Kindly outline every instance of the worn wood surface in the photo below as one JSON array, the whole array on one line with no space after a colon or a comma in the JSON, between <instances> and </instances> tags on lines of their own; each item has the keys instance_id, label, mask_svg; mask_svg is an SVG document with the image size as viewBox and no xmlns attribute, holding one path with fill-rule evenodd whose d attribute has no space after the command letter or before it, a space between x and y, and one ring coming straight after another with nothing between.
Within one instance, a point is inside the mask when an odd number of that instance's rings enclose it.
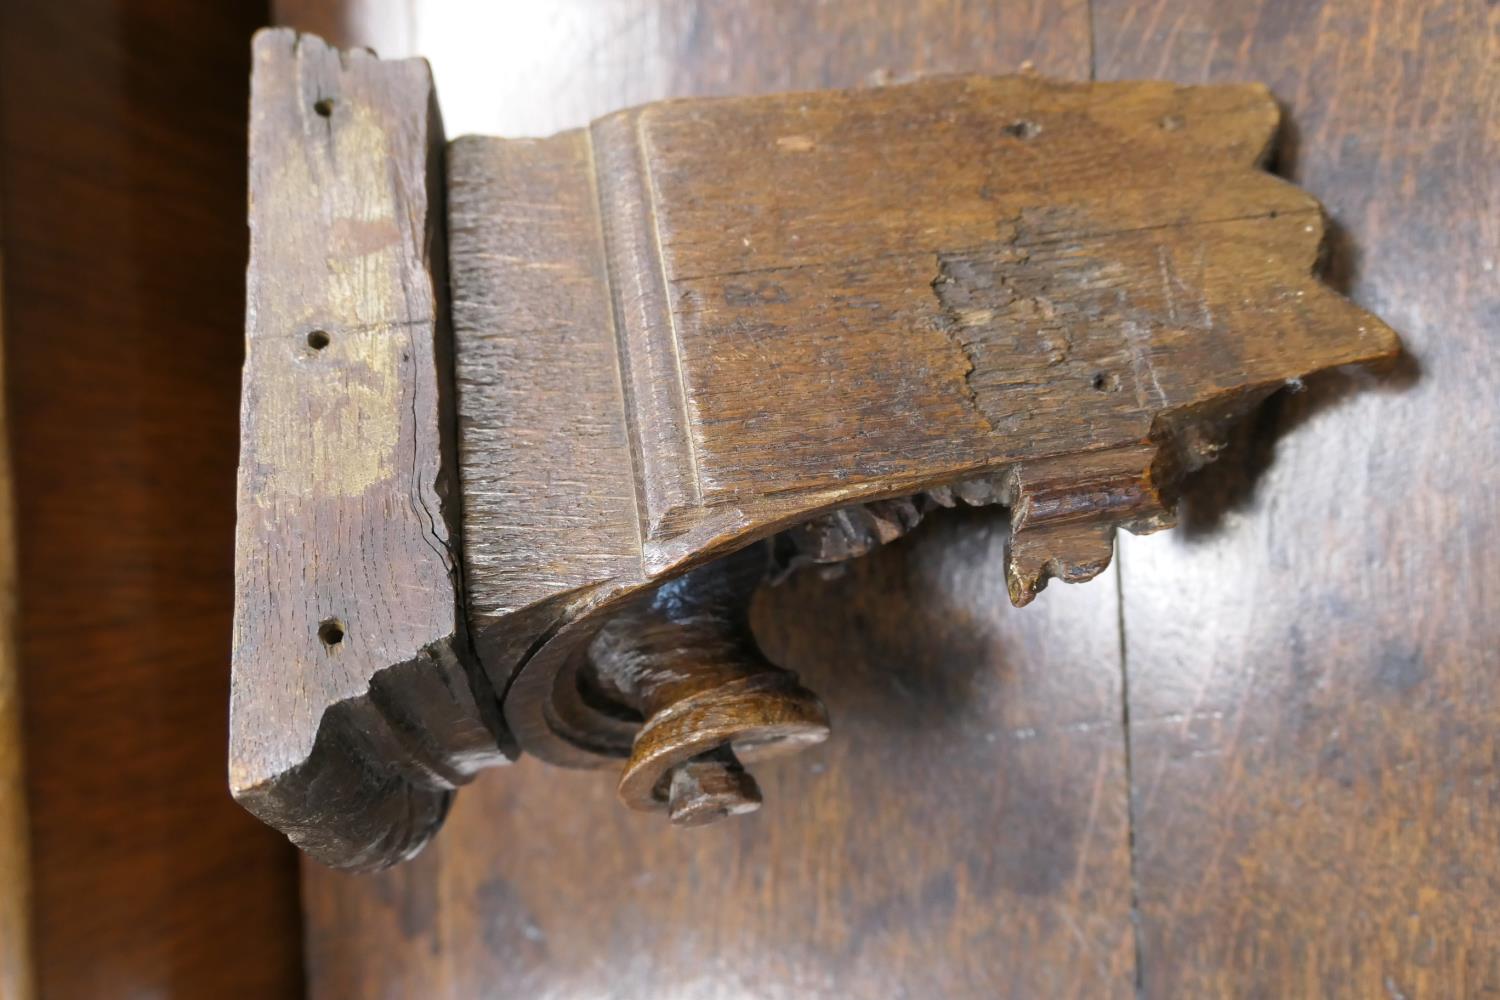
<instances>
[{"instance_id":1,"label":"worn wood surface","mask_svg":"<svg viewBox=\"0 0 1500 1000\"><path fill-rule=\"evenodd\" d=\"M832 743L758 772L767 803L760 813L717 827L677 832L620 808L610 782L527 760L480 778L458 798L443 835L410 864L367 880L306 868L310 984L315 995L560 996L1051 995L1130 996L1133 974L1114 577L1045 593L1023 613L1009 610L1003 568L1005 529L995 513L980 510L941 520L860 562L832 586L808 575L769 593L753 619L764 651L824 695L838 732ZM343 13L297 24L401 55L403 34L414 25L434 62L452 131L547 134L631 103L668 96L849 85L919 69L1012 72L1030 58L1043 73L1087 76L1087 24L1082 3L898 5L718 3L508 7L527 29L489 5L432 5L395 12L395 33L339 34ZM525 59L494 59L488 48L505 38ZM462 118L465 105L489 116ZM997 840L1024 847L999 853Z\"/></svg>"},{"instance_id":2,"label":"worn wood surface","mask_svg":"<svg viewBox=\"0 0 1500 1000\"><path fill-rule=\"evenodd\" d=\"M1323 200L1335 224L1331 271L1353 296L1396 326L1411 353L1405 376L1383 393L1354 392L1336 380L1290 398L1190 496L1182 535L1126 541L1121 555L1143 980L1148 996L1490 997L1500 991L1500 619L1493 610L1500 597L1500 404L1493 389L1500 377L1500 116L1500 7L1480 2L1167 3L1095 0L1099 77L1165 76L1186 81L1264 79L1288 105L1291 130L1280 167Z\"/></svg>"},{"instance_id":3,"label":"worn wood surface","mask_svg":"<svg viewBox=\"0 0 1500 1000\"><path fill-rule=\"evenodd\" d=\"M18 644L30 822L35 978L42 997L296 996L302 983L295 851L232 802L225 790L224 758L233 577L232 550L237 403L243 340L245 165L250 33L267 14L263 5L147 0L0 4L0 189L3 241L5 389L17 522ZM0 930L0 952L14 943Z\"/></svg>"},{"instance_id":4,"label":"worn wood surface","mask_svg":"<svg viewBox=\"0 0 1500 1000\"><path fill-rule=\"evenodd\" d=\"M468 137L451 151L454 283L471 596L481 623L611 578L658 574L681 560L863 496L917 491L1051 456L1151 445L1209 452L1212 443L1172 440L1203 413L1245 407L1292 377L1390 353L1392 334L1312 277L1323 226L1314 199L1257 169L1278 122L1271 96L1257 87L1179 88L1163 83L1089 85L1032 78L971 76L855 90L649 105L540 142ZM1061 495L1069 483L1061 461L1050 476ZM1039 581L1016 580L1023 599Z\"/></svg>"},{"instance_id":5,"label":"worn wood surface","mask_svg":"<svg viewBox=\"0 0 1500 1000\"><path fill-rule=\"evenodd\" d=\"M250 132L250 253L236 555L236 603L230 731L230 784L239 801L323 862L356 869L385 866L417 851L442 820L453 788L479 767L506 761L498 701L475 663L464 626L453 534L457 518L442 189L443 131L426 64L418 60L382 62L363 50L341 54L314 37L276 28L255 36Z\"/></svg>"},{"instance_id":6,"label":"worn wood surface","mask_svg":"<svg viewBox=\"0 0 1500 1000\"><path fill-rule=\"evenodd\" d=\"M622 755L613 709L590 714L571 692L589 640L623 599L693 561L731 551L788 525L856 504L990 480L1012 511L1008 593L1023 605L1052 577L1086 581L1108 565L1117 525L1152 531L1169 523L1177 477L1214 456L1225 424L1289 382L1333 367L1390 358L1397 343L1388 328L1320 283L1313 273L1323 227L1314 199L1260 169L1279 119L1273 99L1259 86L1184 88L1167 83L1098 84L966 75L872 88L649 104L543 140L465 137L450 148L448 189L467 586L480 654L522 749L559 764ZM767 702L746 710L762 723L779 712Z\"/></svg>"},{"instance_id":7,"label":"worn wood surface","mask_svg":"<svg viewBox=\"0 0 1500 1000\"><path fill-rule=\"evenodd\" d=\"M0 997L28 1000L34 995L35 985L32 964L30 849L25 789L24 748L21 720L19 663L16 647L16 617L15 554L12 481L9 454L8 419L0 409ZM3 258L0 254L0 318L4 307ZM4 358L0 349L0 384L3 384Z\"/></svg>"},{"instance_id":8,"label":"worn wood surface","mask_svg":"<svg viewBox=\"0 0 1500 1000\"><path fill-rule=\"evenodd\" d=\"M606 678L591 645L605 620L694 564L727 555L806 520L968 496L976 483L1011 510L1007 593L1022 606L1053 577L1081 583L1109 565L1116 527L1150 531L1170 525L1178 480L1216 455L1227 425L1283 386L1337 367L1390 361L1398 344L1390 330L1317 279L1323 220L1315 199L1263 170L1279 115L1264 87L1068 82L1033 75L955 75L883 86L645 104L543 140L469 137L446 146L425 62L387 61L282 28L256 37L251 110L251 254L243 399L230 776L236 798L324 863L371 869L411 856L441 823L451 791L482 765L504 762L510 729L522 749L556 764L626 766L620 795L635 808L662 807L688 759L750 788L733 754L796 745L828 731L814 695L771 680L752 644L738 644L733 671L704 668L691 698L640 703ZM708 651L686 617L659 647ZM453 541L462 496L463 579ZM462 620L465 600L476 635L473 656Z\"/></svg>"},{"instance_id":9,"label":"worn wood surface","mask_svg":"<svg viewBox=\"0 0 1500 1000\"><path fill-rule=\"evenodd\" d=\"M1181 540L1129 544L1121 571L1128 582L1149 566L1157 589L1142 592L1171 648L1141 649L1141 600L1125 604L1134 754L1123 742L1115 573L1085 588L1049 591L1022 614L1007 609L997 527L985 511L936 520L827 585L799 577L761 602L755 619L766 651L825 692L840 738L762 777L769 806L739 828L670 833L615 809L607 786L529 762L478 782L427 856L371 881L306 869L311 984L320 995L767 995L1132 995L1395 996L1479 995L1495 942L1487 877L1494 809L1484 797L1493 760L1481 719L1497 695L1482 654L1497 644L1485 617L1481 525L1483 464L1462 464L1452 444L1468 419L1493 441L1493 402L1468 390L1494 360L1477 319L1493 313L1493 227L1477 198L1494 76L1484 58L1494 15L1475 3L1399 4L1383 14L1349 6L1200 3L1096 5L1100 76L1265 79L1290 113L1280 165L1334 209L1333 276L1415 342L1419 375L1348 403L1336 383L1293 398L1254 434L1288 436L1223 458L1242 473L1204 478ZM1007 72L1029 57L1043 73L1088 77L1091 21L1086 4L556 4L520 15L458 4L303 2L280 3L277 14L337 39L432 56L454 131L546 134L624 105L662 96L849 84L924 68ZM1420 639L1441 669L1399 696L1400 662L1376 655ZM1126 781L1134 780L1138 874L1140 936L1134 934ZM1353 599L1299 605L1302 593L1342 582ZM491 59L493 45L511 45L517 58Z\"/></svg>"}]
</instances>

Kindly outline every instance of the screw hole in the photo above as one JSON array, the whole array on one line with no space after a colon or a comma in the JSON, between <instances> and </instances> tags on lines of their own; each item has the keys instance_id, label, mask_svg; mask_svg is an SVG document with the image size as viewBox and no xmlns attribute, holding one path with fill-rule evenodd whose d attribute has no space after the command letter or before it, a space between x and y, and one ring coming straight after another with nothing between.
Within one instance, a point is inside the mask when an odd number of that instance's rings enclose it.
<instances>
[{"instance_id":1,"label":"screw hole","mask_svg":"<svg viewBox=\"0 0 1500 1000\"><path fill-rule=\"evenodd\" d=\"M326 348L330 343L330 337L324 330L313 330L307 334L306 343L313 351L320 351Z\"/></svg>"},{"instance_id":2,"label":"screw hole","mask_svg":"<svg viewBox=\"0 0 1500 1000\"><path fill-rule=\"evenodd\" d=\"M1027 120L1018 120L1002 128L1002 132L1009 136L1027 141L1041 132L1041 126L1034 122Z\"/></svg>"},{"instance_id":3,"label":"screw hole","mask_svg":"<svg viewBox=\"0 0 1500 1000\"><path fill-rule=\"evenodd\" d=\"M319 626L317 632L318 637L325 646L331 648L341 643L345 636L345 629L343 623L334 617L322 622Z\"/></svg>"},{"instance_id":4,"label":"screw hole","mask_svg":"<svg viewBox=\"0 0 1500 1000\"><path fill-rule=\"evenodd\" d=\"M323 98L316 101L313 106L316 113L320 116L326 118L331 117L334 107L335 101L331 98Z\"/></svg>"},{"instance_id":5,"label":"screw hole","mask_svg":"<svg viewBox=\"0 0 1500 1000\"><path fill-rule=\"evenodd\" d=\"M1105 392L1106 391L1112 392L1118 388L1118 381L1115 376L1109 373L1101 372L1095 374L1091 381L1092 388L1097 391Z\"/></svg>"}]
</instances>

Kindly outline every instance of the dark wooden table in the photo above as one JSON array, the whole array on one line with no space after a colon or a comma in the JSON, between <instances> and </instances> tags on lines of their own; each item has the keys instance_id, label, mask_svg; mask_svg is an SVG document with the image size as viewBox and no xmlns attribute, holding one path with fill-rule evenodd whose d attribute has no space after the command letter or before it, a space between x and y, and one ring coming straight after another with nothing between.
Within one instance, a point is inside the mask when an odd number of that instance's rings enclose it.
<instances>
[{"instance_id":1,"label":"dark wooden table","mask_svg":"<svg viewBox=\"0 0 1500 1000\"><path fill-rule=\"evenodd\" d=\"M680 833L618 808L609 781L526 763L481 777L433 848L413 865L370 880L304 870L310 977L315 995L559 996L1447 996L1500 994L1500 624L1490 610L1500 598L1500 411L1495 333L1500 314L1498 7L1475 0L1278 2L1093 0L975 2L347 3L283 0L277 19L389 55L420 53L432 59L450 131L540 136L625 105L664 97L855 85L911 74L961 70L1268 82L1289 113L1277 168L1322 199L1334 221L1331 280L1403 333L1411 357L1373 392L1336 377L1274 403L1191 492L1180 531L1121 543L1117 570L1083 588L1054 587L1024 612L1008 608L1000 569L1001 525L981 512L930 525L831 584L802 578L759 601L756 624L769 650L825 693L837 725L831 743L766 773L767 809L745 821Z\"/></svg>"}]
</instances>

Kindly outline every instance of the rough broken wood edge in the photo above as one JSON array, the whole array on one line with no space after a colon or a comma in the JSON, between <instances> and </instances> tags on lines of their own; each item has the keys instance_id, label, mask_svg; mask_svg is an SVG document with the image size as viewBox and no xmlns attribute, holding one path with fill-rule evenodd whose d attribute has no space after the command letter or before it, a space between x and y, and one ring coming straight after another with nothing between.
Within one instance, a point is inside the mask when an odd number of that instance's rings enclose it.
<instances>
[{"instance_id":1,"label":"rough broken wood edge","mask_svg":"<svg viewBox=\"0 0 1500 1000\"><path fill-rule=\"evenodd\" d=\"M419 358L427 337L411 335L408 357L418 378L429 369L434 381L420 413L413 382L411 414L396 414L392 448L399 450L404 431L413 435L411 502L426 511L421 540L439 562L452 600L452 625L400 661L368 670L364 690L322 707L312 742L300 759L273 771L242 766L241 746L254 746L255 736L242 731L240 689L245 602L242 592L236 598L235 688L232 695L230 782L235 799L323 864L353 870L376 870L409 857L422 847L443 821L454 788L480 768L512 760L516 751L500 716L498 700L473 654L464 607L458 549L459 494L454 477L456 441L446 270L443 127L429 68L423 59L382 63L367 51L339 52L316 38L284 29L265 29L255 35L251 120L252 149L251 240L241 461L236 592L245 587L246 507L265 500L256 490L256 367L252 358L256 335L268 322L286 325L277 335L308 336L305 319L262 316L256 294L257 250L276 245L275 233L257 242L256 151L280 164L311 153L295 135L276 137L285 141L259 147L255 133L279 113L305 120L311 106L326 121L331 152L336 124L330 108L342 115L368 113L357 127L370 129L378 103L400 120L420 123L419 136L381 133L379 142L356 148L378 174L396 168L387 143L420 142L424 148L407 150L423 162L424 217L393 211L387 221L422 259L428 286L415 292L431 311L426 317L384 317L386 327L431 329L430 358ZM379 303L322 301L316 327L343 333L342 320L356 336L378 336L360 306L379 314ZM370 251L358 242L372 238L354 225L348 235L329 239L328 259L359 259ZM352 408L358 430L400 408L384 406L385 414L363 412L346 396L331 405ZM386 521L358 521L357 504L343 504L340 517L352 511L361 538L389 530ZM309 92L320 73L345 85L339 93ZM319 192L308 190L296 209L317 212ZM309 107L274 107L288 96ZM403 87L402 75L414 73L422 83ZM289 195L282 183L265 200ZM424 464L419 439L430 441ZM363 448L369 435L360 434L352 442Z\"/></svg>"},{"instance_id":2,"label":"rough broken wood edge","mask_svg":"<svg viewBox=\"0 0 1500 1000\"><path fill-rule=\"evenodd\" d=\"M16 594L13 493L5 406L0 406L0 996L24 1000L34 996L30 916L31 894L29 836L20 696L21 690L15 631ZM0 348L0 385L4 380L4 351ZM0 287L0 313L3 313L3 287Z\"/></svg>"}]
</instances>

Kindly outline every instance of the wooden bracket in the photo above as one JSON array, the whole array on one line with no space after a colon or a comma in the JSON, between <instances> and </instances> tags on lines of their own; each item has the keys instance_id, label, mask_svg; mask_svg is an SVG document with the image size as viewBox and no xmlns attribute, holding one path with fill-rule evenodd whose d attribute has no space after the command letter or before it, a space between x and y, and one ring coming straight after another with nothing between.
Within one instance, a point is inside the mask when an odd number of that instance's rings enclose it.
<instances>
[{"instance_id":1,"label":"wooden bracket","mask_svg":"<svg viewBox=\"0 0 1500 1000\"><path fill-rule=\"evenodd\" d=\"M1329 368L1389 361L1399 348L1393 332L1315 279L1324 219L1312 197L1262 170L1279 118L1266 88L955 77L874 89L651 104L542 140L463 137L445 145L426 64L335 52L311 37L270 30L256 37L251 132L251 256L242 438L230 779L237 798L327 864L372 869L408 856L436 829L452 787L521 749L563 766L622 766L621 798L689 825L756 807L760 795L741 763L825 737L829 722L818 699L758 653L743 608L761 579L854 557L906 533L936 509L962 503L1009 507L1011 600L1025 605L1050 577L1085 581L1108 565L1116 527L1145 532L1169 525L1181 476L1213 458L1229 425L1283 385Z\"/></svg>"}]
</instances>

